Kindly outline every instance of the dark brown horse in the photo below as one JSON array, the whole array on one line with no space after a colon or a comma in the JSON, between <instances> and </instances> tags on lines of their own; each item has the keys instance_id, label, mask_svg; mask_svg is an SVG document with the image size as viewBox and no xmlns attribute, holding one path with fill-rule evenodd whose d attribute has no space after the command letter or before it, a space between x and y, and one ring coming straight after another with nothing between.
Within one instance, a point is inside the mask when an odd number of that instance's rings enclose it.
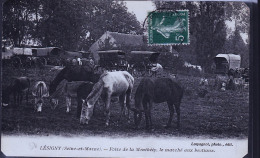
<instances>
[{"instance_id":1,"label":"dark brown horse","mask_svg":"<svg viewBox=\"0 0 260 158\"><path fill-rule=\"evenodd\" d=\"M8 105L10 101L10 95L13 94L14 100L14 105L18 106L22 104L23 94L24 93L26 93L26 100L28 104L28 99L30 84L30 80L26 77L18 77L20 78L15 78L13 82L11 82L11 84L2 91L2 100L3 106L8 106Z\"/></svg>"},{"instance_id":2,"label":"dark brown horse","mask_svg":"<svg viewBox=\"0 0 260 158\"><path fill-rule=\"evenodd\" d=\"M77 89L77 104L78 102L77 109L77 115L79 118L81 113L82 107L83 99L87 98L87 97L91 92L93 88L94 84L91 82L84 82L86 83L82 83Z\"/></svg>"},{"instance_id":3,"label":"dark brown horse","mask_svg":"<svg viewBox=\"0 0 260 158\"><path fill-rule=\"evenodd\" d=\"M99 74L95 74L93 68L89 66L80 66L76 65L74 66L67 66L59 72L52 82L50 84L49 90L49 94L51 95L55 92L57 87L62 80L67 80L68 82L75 81L89 81L95 83L97 82L100 76Z\"/></svg>"},{"instance_id":4,"label":"dark brown horse","mask_svg":"<svg viewBox=\"0 0 260 158\"><path fill-rule=\"evenodd\" d=\"M135 96L135 108L131 108L134 112L134 119L136 127L138 127L141 121L143 111L145 113L146 123L146 127L147 129L151 128L152 124L151 116L152 106L153 103L158 103L167 102L170 113L170 116L167 124L166 127L170 127L171 125L172 120L174 112L174 106L177 113L177 125L179 128L180 122L180 106L181 100L183 96L183 90L179 85L169 78L157 78L153 80L154 79L148 78L143 78L140 83L136 91Z\"/></svg>"}]
</instances>

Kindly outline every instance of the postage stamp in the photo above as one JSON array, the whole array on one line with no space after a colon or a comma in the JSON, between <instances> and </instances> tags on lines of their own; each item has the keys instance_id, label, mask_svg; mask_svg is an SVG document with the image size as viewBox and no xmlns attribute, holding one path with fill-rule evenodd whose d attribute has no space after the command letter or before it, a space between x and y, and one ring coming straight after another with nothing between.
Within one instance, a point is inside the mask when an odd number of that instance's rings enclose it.
<instances>
[{"instance_id":1,"label":"postage stamp","mask_svg":"<svg viewBox=\"0 0 260 158\"><path fill-rule=\"evenodd\" d=\"M172 11L168 10L166 11L158 11L149 13L148 28L148 44L171 45L184 44L189 44L189 11L187 10L180 10Z\"/></svg>"}]
</instances>

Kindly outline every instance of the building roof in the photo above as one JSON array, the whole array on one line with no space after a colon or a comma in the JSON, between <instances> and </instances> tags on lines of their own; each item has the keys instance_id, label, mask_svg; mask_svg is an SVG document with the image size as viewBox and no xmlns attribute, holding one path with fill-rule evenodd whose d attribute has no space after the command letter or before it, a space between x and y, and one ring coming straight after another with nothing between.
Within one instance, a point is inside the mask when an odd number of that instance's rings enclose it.
<instances>
[{"instance_id":1,"label":"building roof","mask_svg":"<svg viewBox=\"0 0 260 158\"><path fill-rule=\"evenodd\" d=\"M111 32L107 31L94 43L93 43L89 49L92 53L100 50L101 49L99 43L105 41L105 39L110 39L110 41L109 41L113 47L128 46L140 46L144 44L143 37L142 35L136 35L120 33L115 32Z\"/></svg>"},{"instance_id":2,"label":"building roof","mask_svg":"<svg viewBox=\"0 0 260 158\"><path fill-rule=\"evenodd\" d=\"M126 34L122 33L112 32L107 31L106 34L112 36L115 40L114 44L119 45L117 44L123 45L121 44L125 45L130 46L128 45L133 46L139 46L144 44L143 37L142 35L138 35Z\"/></svg>"}]
</instances>

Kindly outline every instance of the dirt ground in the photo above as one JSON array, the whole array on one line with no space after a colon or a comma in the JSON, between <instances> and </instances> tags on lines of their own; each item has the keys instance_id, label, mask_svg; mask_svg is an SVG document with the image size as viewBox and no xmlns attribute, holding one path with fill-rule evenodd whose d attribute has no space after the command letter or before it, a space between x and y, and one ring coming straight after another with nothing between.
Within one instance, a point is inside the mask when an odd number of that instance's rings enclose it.
<instances>
[{"instance_id":1,"label":"dirt ground","mask_svg":"<svg viewBox=\"0 0 260 158\"><path fill-rule=\"evenodd\" d=\"M34 101L32 95L29 96L29 105L24 100L22 105L17 108L10 106L2 108L2 132L9 135L13 134L17 135L21 134L30 135L60 135L64 136L81 135L123 136L173 136L196 137L225 138L246 138L248 135L249 109L249 90L243 90L242 92L229 90L225 91L217 91L209 88L209 93L203 98L198 97L199 82L200 78L191 76L179 75L175 80L184 87L185 91L181 106L181 125L180 130L176 128L177 117L174 114L173 125L170 129L165 129L164 126L167 122L169 115L169 111L166 103L155 104L152 113L152 120L155 127L151 130L145 130L144 116L141 123L140 129L134 129L133 113L131 111L131 123L128 123L126 118L117 123L120 113L120 106L116 103L112 103L111 108L111 123L109 127L105 127L105 118L100 105L96 109L96 113L88 125L80 125L79 120L76 116L76 106L77 104L74 98L72 111L68 114L66 111L64 98L62 98L57 108L53 111L50 107L49 99L45 100L42 113L38 113L34 112ZM3 68L3 89L14 77L25 76L30 78L33 85L36 81L43 80L49 85L51 80L55 77L58 71L51 71L49 66L42 69L23 69ZM132 95L134 97L135 90L142 78L135 78L135 83L134 90ZM210 86L213 81L209 76ZM132 107L134 101L132 97Z\"/></svg>"}]
</instances>

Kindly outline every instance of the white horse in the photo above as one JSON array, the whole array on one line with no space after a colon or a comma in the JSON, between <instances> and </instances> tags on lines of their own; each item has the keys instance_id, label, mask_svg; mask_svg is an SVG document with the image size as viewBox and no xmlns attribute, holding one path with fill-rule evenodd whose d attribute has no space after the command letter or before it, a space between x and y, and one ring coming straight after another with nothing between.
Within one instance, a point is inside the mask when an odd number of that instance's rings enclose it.
<instances>
[{"instance_id":1,"label":"white horse","mask_svg":"<svg viewBox=\"0 0 260 158\"><path fill-rule=\"evenodd\" d=\"M130 95L132 91L134 83L134 79L132 75L126 71L116 71L114 72L109 72L102 74L99 80L94 86L91 92L85 100L83 100L81 115L80 119L80 123L84 124L88 124L88 123L92 116L93 112L94 106L100 96L102 98L105 104L106 126L110 125L109 124L110 114L109 108L110 108L111 97L114 96L119 96L119 99L121 107L121 114L120 119L124 113L124 103L126 99L126 105L128 109L128 118L129 120L130 99Z\"/></svg>"},{"instance_id":2,"label":"white horse","mask_svg":"<svg viewBox=\"0 0 260 158\"><path fill-rule=\"evenodd\" d=\"M37 82L36 82L32 90L32 95L34 96L35 100L35 109L38 111L36 112L41 112L42 110L43 100L45 97L49 97L49 93L46 85L44 81L39 81Z\"/></svg>"}]
</instances>

